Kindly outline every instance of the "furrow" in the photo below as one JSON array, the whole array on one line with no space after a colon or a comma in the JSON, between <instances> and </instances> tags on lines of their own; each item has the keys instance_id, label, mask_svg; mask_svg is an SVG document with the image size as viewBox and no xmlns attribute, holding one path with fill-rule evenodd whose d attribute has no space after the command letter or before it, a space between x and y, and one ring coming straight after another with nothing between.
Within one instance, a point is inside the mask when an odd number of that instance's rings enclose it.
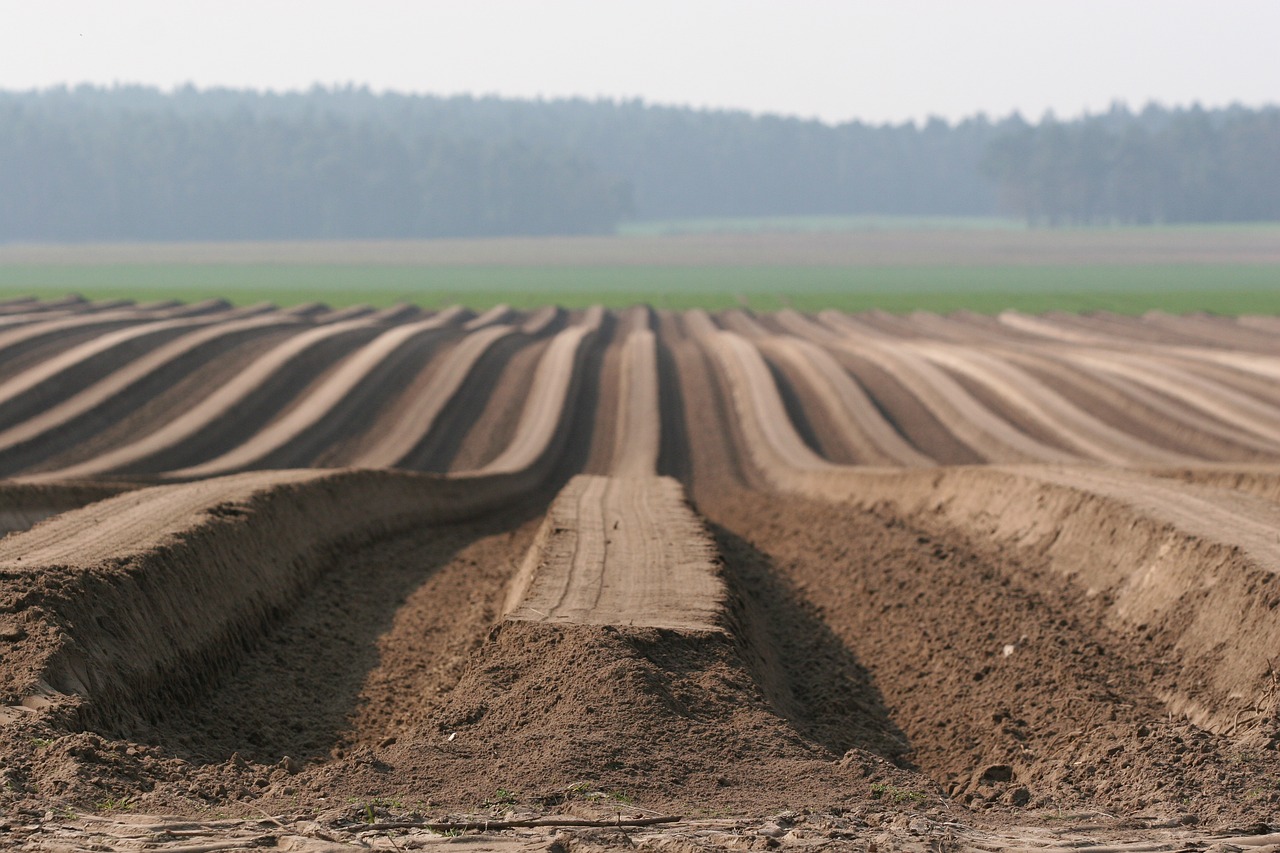
<instances>
[{"instance_id":1,"label":"furrow","mask_svg":"<svg viewBox=\"0 0 1280 853\"><path fill-rule=\"evenodd\" d=\"M163 470L170 466L156 460L190 442L225 418L236 414L250 397L274 378L290 370L316 348L329 341L347 340L371 334L375 329L365 321L356 320L315 327L291 337L257 360L232 381L216 389L197 404L148 435L136 441L100 454L90 460L39 475L43 478L72 478L151 467Z\"/></svg>"},{"instance_id":2,"label":"furrow","mask_svg":"<svg viewBox=\"0 0 1280 853\"><path fill-rule=\"evenodd\" d=\"M413 453L433 432L441 415L455 399L480 360L500 343L520 333L516 326L492 325L471 332L442 356L428 384L405 405L397 410L395 419L384 423L358 453L347 458L347 464L362 467L395 467L408 463Z\"/></svg>"},{"instance_id":3,"label":"furrow","mask_svg":"<svg viewBox=\"0 0 1280 853\"><path fill-rule=\"evenodd\" d=\"M97 382L28 419L0 432L0 469L10 472L20 471L56 453L70 441L82 440L89 431L95 431L101 422L121 418L167 388L177 377L194 369L203 361L225 355L228 349L243 340L278 330L297 326L297 320L288 317L264 315L241 320L232 320L198 329L169 342L130 362Z\"/></svg>"},{"instance_id":4,"label":"furrow","mask_svg":"<svg viewBox=\"0 0 1280 853\"><path fill-rule=\"evenodd\" d=\"M1248 432L1179 404L1176 400L1132 380L1080 363L1074 363L1061 356L1021 351L1005 351L1007 359L1035 375L1045 377L1059 393L1077 402L1079 406L1119 428L1131 433L1140 433L1168 448L1177 450L1185 454L1225 460L1275 455L1271 444Z\"/></svg>"},{"instance_id":5,"label":"furrow","mask_svg":"<svg viewBox=\"0 0 1280 853\"><path fill-rule=\"evenodd\" d=\"M0 384L0 410L5 412L4 426L9 426L40 409L48 408L92 382L104 364L124 365L134 358L147 355L147 346L159 346L186 330L203 328L216 320L200 317L142 323L106 333L49 358Z\"/></svg>"},{"instance_id":6,"label":"furrow","mask_svg":"<svg viewBox=\"0 0 1280 853\"><path fill-rule=\"evenodd\" d=\"M989 461L1009 462L1024 461L1077 461L1081 457L1037 440L1021 431L977 400L947 374L910 349L906 343L853 343L846 339L832 338L812 332L818 342L838 350L842 350L871 363L901 384L952 433L957 440Z\"/></svg>"},{"instance_id":7,"label":"furrow","mask_svg":"<svg viewBox=\"0 0 1280 853\"><path fill-rule=\"evenodd\" d=\"M1138 383L1163 394L1190 408L1244 430L1268 442L1275 450L1280 448L1280 407L1273 406L1153 359L1121 358L1108 353L1072 352L1065 356L1073 362L1090 366Z\"/></svg>"},{"instance_id":8,"label":"furrow","mask_svg":"<svg viewBox=\"0 0 1280 853\"><path fill-rule=\"evenodd\" d=\"M451 315L440 314L426 320L392 327L344 359L316 388L285 415L269 424L240 445L217 457L197 465L168 472L174 479L213 476L254 467L263 467L291 445L298 445L320 425L332 432L341 428L343 420L338 409L358 396L366 406L377 404L378 396L386 397L386 390L371 382L371 377L400 354L424 343L435 341L448 332ZM279 461L272 467L282 467Z\"/></svg>"},{"instance_id":9,"label":"furrow","mask_svg":"<svg viewBox=\"0 0 1280 853\"><path fill-rule=\"evenodd\" d=\"M498 457L479 468L478 474L508 474L529 469L550 453L560 432L559 428L579 383L580 375L580 361L586 346L599 330L604 318L603 309L592 309L582 321L558 333L553 339L538 364L517 427L514 439Z\"/></svg>"},{"instance_id":10,"label":"furrow","mask_svg":"<svg viewBox=\"0 0 1280 853\"><path fill-rule=\"evenodd\" d=\"M979 382L1060 442L1083 457L1115 465L1138 464L1187 464L1197 458L1165 450L1110 426L1077 407L1014 366L975 347L963 349L916 343L913 348L934 363Z\"/></svg>"},{"instance_id":11,"label":"furrow","mask_svg":"<svg viewBox=\"0 0 1280 853\"><path fill-rule=\"evenodd\" d=\"M855 379L848 374L830 354L813 344L803 340L772 337L760 341L761 349L768 355L785 362L807 380L806 384L853 452L858 464L916 467L935 465L934 460L907 442L883 416Z\"/></svg>"}]
</instances>

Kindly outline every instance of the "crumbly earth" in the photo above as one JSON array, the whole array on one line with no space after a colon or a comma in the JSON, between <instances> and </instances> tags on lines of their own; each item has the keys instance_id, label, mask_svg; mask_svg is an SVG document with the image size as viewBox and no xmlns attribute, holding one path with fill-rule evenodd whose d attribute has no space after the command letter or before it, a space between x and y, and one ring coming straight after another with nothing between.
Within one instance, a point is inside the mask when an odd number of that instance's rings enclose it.
<instances>
[{"instance_id":1,"label":"crumbly earth","mask_svg":"<svg viewBox=\"0 0 1280 853\"><path fill-rule=\"evenodd\" d=\"M0 726L0 846L22 849L419 849L467 835L474 849L1041 849L1104 843L1115 849L1231 849L1280 822L1276 652L1280 565L1280 394L1271 385L1274 328L1244 324L1238 346L1213 346L1219 318L829 317L624 313L450 315L399 350L382 337L400 321L276 317L254 333L184 349L177 333L121 352L119 369L66 357L65 389L35 381L60 342L93 349L79 314L51 315L0 329L0 349L28 359L0 375L0 391L23 404L0 430L0 465L34 479L0 486ZM186 482L173 471L217 458L251 459L255 435L307 422L247 473ZM183 439L165 425L203 400L202 382L225 389L215 416ZM433 477L368 467L321 472L393 445L401 467L444 472ZM512 324L493 347L448 361L474 333ZM329 322L357 325L294 353L289 343ZM430 407L399 388L452 390ZM94 469L123 445L133 468ZM150 434L167 435L163 454L146 446ZM359 405L329 392L360 387Z\"/></svg>"}]
</instances>

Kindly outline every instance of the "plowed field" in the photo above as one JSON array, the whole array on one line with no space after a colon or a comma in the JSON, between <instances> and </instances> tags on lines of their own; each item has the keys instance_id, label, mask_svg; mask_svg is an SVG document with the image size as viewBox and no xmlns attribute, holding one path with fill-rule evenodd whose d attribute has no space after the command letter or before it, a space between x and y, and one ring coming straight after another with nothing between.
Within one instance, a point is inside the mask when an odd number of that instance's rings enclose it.
<instances>
[{"instance_id":1,"label":"plowed field","mask_svg":"<svg viewBox=\"0 0 1280 853\"><path fill-rule=\"evenodd\" d=\"M0 844L38 849L411 849L490 820L525 822L478 844L526 846L1049 848L1087 842L1152 849L1206 846L1280 821L1280 321L1270 317L707 312L447 310L103 303L69 300L0 303ZM608 826L553 836L574 821Z\"/></svg>"}]
</instances>

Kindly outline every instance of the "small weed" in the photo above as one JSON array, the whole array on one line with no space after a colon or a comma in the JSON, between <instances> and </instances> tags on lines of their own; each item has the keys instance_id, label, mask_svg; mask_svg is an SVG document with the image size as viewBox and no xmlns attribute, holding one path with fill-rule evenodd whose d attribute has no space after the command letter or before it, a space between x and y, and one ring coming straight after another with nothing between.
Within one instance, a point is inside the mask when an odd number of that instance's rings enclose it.
<instances>
[{"instance_id":1,"label":"small weed","mask_svg":"<svg viewBox=\"0 0 1280 853\"><path fill-rule=\"evenodd\" d=\"M514 792L504 788L498 788L490 799L483 804L484 806L507 805L515 804L518 800L518 795Z\"/></svg>"},{"instance_id":2,"label":"small weed","mask_svg":"<svg viewBox=\"0 0 1280 853\"><path fill-rule=\"evenodd\" d=\"M107 797L95 804L96 810L104 812L129 811L133 809L133 803L126 797Z\"/></svg>"},{"instance_id":3,"label":"small weed","mask_svg":"<svg viewBox=\"0 0 1280 853\"><path fill-rule=\"evenodd\" d=\"M882 783L871 784L870 792L873 799L884 799L896 803L919 802L926 799L926 794L920 791L898 788L894 786Z\"/></svg>"},{"instance_id":4,"label":"small weed","mask_svg":"<svg viewBox=\"0 0 1280 853\"><path fill-rule=\"evenodd\" d=\"M30 739L32 744L39 748L44 748L50 746L54 743L54 739L49 738L34 737Z\"/></svg>"}]
</instances>

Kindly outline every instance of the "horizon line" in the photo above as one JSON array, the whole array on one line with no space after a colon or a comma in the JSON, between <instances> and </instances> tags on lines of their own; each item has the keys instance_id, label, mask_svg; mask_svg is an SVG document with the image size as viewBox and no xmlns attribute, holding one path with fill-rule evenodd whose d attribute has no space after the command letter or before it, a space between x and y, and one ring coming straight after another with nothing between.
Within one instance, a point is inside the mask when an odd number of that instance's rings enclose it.
<instances>
[{"instance_id":1,"label":"horizon line","mask_svg":"<svg viewBox=\"0 0 1280 853\"><path fill-rule=\"evenodd\" d=\"M748 116L754 119L777 119L817 124L832 128L856 125L875 127L924 127L939 122L954 128L976 120L994 124L1017 119L1033 127L1049 121L1067 123L1123 111L1135 116L1153 108L1175 113L1196 111L1221 112L1237 109L1261 112L1280 108L1280 100L1251 105L1239 100L1207 105L1198 100L1168 104L1152 98L1136 109L1123 98L1113 98L1105 110L1086 109L1070 114L1060 114L1049 108L1037 119L1028 119L1018 107L1002 115L995 115L979 109L955 120L933 113L908 119L876 121L858 118L835 121L815 116L766 110L760 111L743 107L650 101L643 96L589 94L523 96L489 92L442 92L374 87L367 83L314 82L305 87L247 87L225 84L200 85L189 81L168 86L154 83L119 81L108 83L80 80L27 88L0 87L0 95L37 96L61 92L73 93L85 89L106 92L143 89L169 98L191 90L198 94L229 93L262 97L295 97L321 93L328 94L359 93L381 98L494 101L530 104L574 103L605 104L619 107L633 104L648 108L714 114Z\"/></svg>"}]
</instances>

